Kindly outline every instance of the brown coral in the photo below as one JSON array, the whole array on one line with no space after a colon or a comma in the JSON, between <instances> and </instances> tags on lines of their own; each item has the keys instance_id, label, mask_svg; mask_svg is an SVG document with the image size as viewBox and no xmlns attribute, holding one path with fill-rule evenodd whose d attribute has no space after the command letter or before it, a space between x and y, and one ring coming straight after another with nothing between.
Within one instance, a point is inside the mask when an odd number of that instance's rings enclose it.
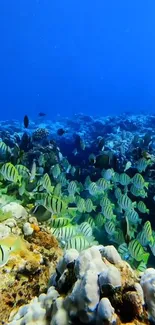
<instances>
[{"instance_id":1,"label":"brown coral","mask_svg":"<svg viewBox=\"0 0 155 325\"><path fill-rule=\"evenodd\" d=\"M44 231L39 231L41 232L35 232L32 237L31 239L31 243L32 242L39 246L43 247L48 250L49 249L54 248L58 249L58 242L55 237L48 233Z\"/></svg>"},{"instance_id":2,"label":"brown coral","mask_svg":"<svg viewBox=\"0 0 155 325\"><path fill-rule=\"evenodd\" d=\"M122 303L121 314L121 318L124 322L126 320L131 321L137 318L137 319L141 319L141 314L142 316L143 312L142 302L137 292L133 291L129 291L125 293L124 293L122 297Z\"/></svg>"},{"instance_id":3,"label":"brown coral","mask_svg":"<svg viewBox=\"0 0 155 325\"><path fill-rule=\"evenodd\" d=\"M15 308L27 303L34 297L42 293L46 292L49 279L49 274L54 271L59 258L62 254L62 250L58 247L58 243L55 238L51 235L45 232L40 231L38 232L34 232L33 236L29 236L29 242L24 241L25 245L25 249L17 253L12 255L8 263L4 267L0 268L0 298L1 302L0 307L0 325L8 321L8 318L12 310L16 309Z\"/></svg>"}]
</instances>

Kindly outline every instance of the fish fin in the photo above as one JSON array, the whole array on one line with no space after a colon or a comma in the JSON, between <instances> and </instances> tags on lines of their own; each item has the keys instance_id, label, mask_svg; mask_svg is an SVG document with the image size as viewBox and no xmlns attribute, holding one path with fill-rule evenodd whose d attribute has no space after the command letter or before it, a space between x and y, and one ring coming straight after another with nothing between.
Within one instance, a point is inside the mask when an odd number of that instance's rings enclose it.
<instances>
[{"instance_id":1,"label":"fish fin","mask_svg":"<svg viewBox=\"0 0 155 325\"><path fill-rule=\"evenodd\" d=\"M154 239L152 235L150 239L149 245L152 246L154 245Z\"/></svg>"},{"instance_id":2,"label":"fish fin","mask_svg":"<svg viewBox=\"0 0 155 325\"><path fill-rule=\"evenodd\" d=\"M40 205L36 205L33 211L34 214L37 210L39 206Z\"/></svg>"},{"instance_id":3,"label":"fish fin","mask_svg":"<svg viewBox=\"0 0 155 325\"><path fill-rule=\"evenodd\" d=\"M144 253L143 256L143 262L147 265L148 260L150 255L149 253Z\"/></svg>"},{"instance_id":4,"label":"fish fin","mask_svg":"<svg viewBox=\"0 0 155 325\"><path fill-rule=\"evenodd\" d=\"M132 203L132 208L136 208L137 205L136 201Z\"/></svg>"},{"instance_id":5,"label":"fish fin","mask_svg":"<svg viewBox=\"0 0 155 325\"><path fill-rule=\"evenodd\" d=\"M68 207L69 214L74 218L76 216L77 208L75 207Z\"/></svg>"},{"instance_id":6,"label":"fish fin","mask_svg":"<svg viewBox=\"0 0 155 325\"><path fill-rule=\"evenodd\" d=\"M20 188L22 185L22 176L19 175L18 177L18 181L17 182Z\"/></svg>"},{"instance_id":7,"label":"fish fin","mask_svg":"<svg viewBox=\"0 0 155 325\"><path fill-rule=\"evenodd\" d=\"M149 183L150 182L145 182L145 186L147 190L148 189Z\"/></svg>"}]
</instances>

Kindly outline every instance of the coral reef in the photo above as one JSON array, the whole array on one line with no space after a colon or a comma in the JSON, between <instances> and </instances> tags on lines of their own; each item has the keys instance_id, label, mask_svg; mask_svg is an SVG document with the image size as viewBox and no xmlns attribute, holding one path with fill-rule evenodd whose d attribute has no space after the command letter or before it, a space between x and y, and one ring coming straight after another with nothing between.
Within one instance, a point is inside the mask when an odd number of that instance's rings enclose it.
<instances>
[{"instance_id":1,"label":"coral reef","mask_svg":"<svg viewBox=\"0 0 155 325\"><path fill-rule=\"evenodd\" d=\"M33 141L39 141L44 139L47 138L48 134L49 136L49 131L47 129L43 128L39 128L35 130L32 135Z\"/></svg>"},{"instance_id":2,"label":"coral reef","mask_svg":"<svg viewBox=\"0 0 155 325\"><path fill-rule=\"evenodd\" d=\"M145 302L148 306L148 290L153 289L153 282L149 288L147 284L148 275L154 277L154 272L148 269L142 276L141 283L135 271L124 261L119 258L116 250L116 263L112 265L110 261L114 259L114 252L113 247L107 248L108 252L107 257L103 257L101 252L107 247L95 246L83 251L79 254L76 250L70 250L66 251L56 267L56 273L51 276L47 293L43 293L31 300L29 304L21 306L18 311L15 309L12 311L8 325L37 324L47 325L54 324L66 325L69 324L95 324L99 325L106 324L110 325L117 324L130 324L140 325L149 324L147 311L145 306ZM153 291L150 296L153 304ZM116 276L117 272L119 275L118 280ZM98 281L98 277L103 279ZM105 276L102 275L105 271Z\"/></svg>"},{"instance_id":3,"label":"coral reef","mask_svg":"<svg viewBox=\"0 0 155 325\"><path fill-rule=\"evenodd\" d=\"M140 283L142 287L144 292L144 296L147 306L148 310L149 318L151 321L155 322L155 269L151 268L150 268L145 271L145 272L142 276Z\"/></svg>"},{"instance_id":4,"label":"coral reef","mask_svg":"<svg viewBox=\"0 0 155 325\"><path fill-rule=\"evenodd\" d=\"M155 220L154 216L155 200L155 157L154 116L144 115L123 114L119 116L95 117L78 114L71 119L59 117L57 121L44 120L32 121L26 116L26 129L17 121L1 121L0 126L0 296L2 302L0 308L0 321L7 323L11 312L10 321L11 325L28 324L103 324L144 324L155 323L154 283L155 279L154 267L155 245Z\"/></svg>"}]
</instances>

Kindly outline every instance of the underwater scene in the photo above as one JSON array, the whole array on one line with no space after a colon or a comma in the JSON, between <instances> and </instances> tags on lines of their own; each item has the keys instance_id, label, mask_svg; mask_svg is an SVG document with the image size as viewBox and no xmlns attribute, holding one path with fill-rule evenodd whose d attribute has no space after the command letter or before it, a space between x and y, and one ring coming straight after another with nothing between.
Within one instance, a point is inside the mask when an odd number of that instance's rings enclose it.
<instances>
[{"instance_id":1,"label":"underwater scene","mask_svg":"<svg viewBox=\"0 0 155 325\"><path fill-rule=\"evenodd\" d=\"M151 0L107 0L55 0L4 0L0 5L0 157L0 325L155 325L155 59L155 2Z\"/></svg>"},{"instance_id":2,"label":"underwater scene","mask_svg":"<svg viewBox=\"0 0 155 325\"><path fill-rule=\"evenodd\" d=\"M95 117L81 114L68 118L61 118L53 122L40 114L41 121L37 125L25 115L22 124L17 120L1 121L0 128L0 277L1 304L0 309L1 324L122 324L149 324L149 320L155 323L155 291L154 286L155 278L155 152L154 115L131 115L123 114L119 116Z\"/></svg>"}]
</instances>

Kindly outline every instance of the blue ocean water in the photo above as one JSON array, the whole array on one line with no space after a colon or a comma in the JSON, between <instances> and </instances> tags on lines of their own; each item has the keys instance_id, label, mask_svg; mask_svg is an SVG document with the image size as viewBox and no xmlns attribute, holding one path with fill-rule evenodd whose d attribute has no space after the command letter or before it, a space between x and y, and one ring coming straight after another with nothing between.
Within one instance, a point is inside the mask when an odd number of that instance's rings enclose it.
<instances>
[{"instance_id":1,"label":"blue ocean water","mask_svg":"<svg viewBox=\"0 0 155 325\"><path fill-rule=\"evenodd\" d=\"M0 42L1 46L0 55L0 119L13 118L22 119L24 114L28 114L32 119L41 111L46 112L50 119L59 115L70 116L74 113L80 113L96 115L118 114L122 112L154 112L155 96L155 44L154 40L155 28L155 22L154 18L155 4L154 0L125 0L98 0L94 1L90 0L15 0L0 1Z\"/></svg>"}]
</instances>

